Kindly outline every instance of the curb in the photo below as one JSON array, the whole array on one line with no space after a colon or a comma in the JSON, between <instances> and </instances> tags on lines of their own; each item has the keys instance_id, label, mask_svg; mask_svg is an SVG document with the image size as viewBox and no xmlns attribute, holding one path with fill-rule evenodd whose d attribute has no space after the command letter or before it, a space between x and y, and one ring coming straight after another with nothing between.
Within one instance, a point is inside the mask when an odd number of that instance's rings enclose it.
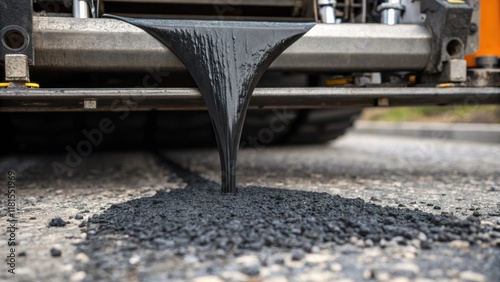
<instances>
[{"instance_id":1,"label":"curb","mask_svg":"<svg viewBox=\"0 0 500 282\"><path fill-rule=\"evenodd\" d=\"M500 124L471 124L449 123L430 123L408 122L381 122L357 121L354 128L354 132L361 133L383 135L390 135L414 137L425 138L433 138L449 140L454 140L500 144Z\"/></svg>"}]
</instances>

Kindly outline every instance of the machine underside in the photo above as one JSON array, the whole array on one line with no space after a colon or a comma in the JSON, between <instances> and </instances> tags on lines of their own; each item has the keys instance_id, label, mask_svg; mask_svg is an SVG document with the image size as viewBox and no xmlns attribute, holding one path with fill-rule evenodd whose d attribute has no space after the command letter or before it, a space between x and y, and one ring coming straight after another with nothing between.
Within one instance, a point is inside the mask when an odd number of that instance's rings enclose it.
<instances>
[{"instance_id":1,"label":"machine underside","mask_svg":"<svg viewBox=\"0 0 500 282\"><path fill-rule=\"evenodd\" d=\"M300 111L307 110L350 108L349 126L360 108L417 105L463 105L500 104L500 73L497 56L480 56L472 65L463 58L468 54L474 54L479 47L480 9L479 0L457 1L435 0L336 0L233 0L33 0L7 0L0 12L0 27L2 39L0 49L1 76L6 78L5 88L0 89L0 112L10 120L9 113L34 112L105 112L187 110L203 110L205 106L195 83L181 62L174 53L145 31L122 21L101 17L105 13L137 18L302 22L317 22L316 26L280 55L271 65L258 84L250 102L250 109L287 109ZM41 86L33 89L34 83Z\"/></svg>"}]
</instances>

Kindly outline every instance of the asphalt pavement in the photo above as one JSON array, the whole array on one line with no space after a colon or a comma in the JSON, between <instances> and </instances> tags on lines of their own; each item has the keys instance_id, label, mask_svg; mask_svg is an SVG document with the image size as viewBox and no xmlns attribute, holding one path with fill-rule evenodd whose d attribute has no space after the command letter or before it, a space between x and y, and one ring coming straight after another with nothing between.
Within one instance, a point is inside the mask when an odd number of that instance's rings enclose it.
<instances>
[{"instance_id":1,"label":"asphalt pavement","mask_svg":"<svg viewBox=\"0 0 500 282\"><path fill-rule=\"evenodd\" d=\"M383 122L363 121L361 120L356 122L355 127L356 132L367 134L375 134L397 136L406 136L420 138L431 138L445 140L454 140L475 142L500 144L500 124L488 124L466 123L447 123L425 122Z\"/></svg>"},{"instance_id":2,"label":"asphalt pavement","mask_svg":"<svg viewBox=\"0 0 500 282\"><path fill-rule=\"evenodd\" d=\"M0 160L0 171L7 181L8 171L15 172L15 188L3 195L0 228L6 231L0 241L2 256L16 255L14 265L2 264L0 279L8 281L340 281L500 281L500 145L428 138L400 137L350 133L336 142L315 146L255 147L243 149L239 155L238 181L239 195L219 195L219 162L217 152L213 149L118 152L95 152L86 157L61 180L53 170L54 161L65 165L65 155L40 155L6 156ZM10 194L15 194L16 210L8 209ZM16 243L14 252L8 244L13 235ZM12 212L16 222L9 221ZM16 229L9 231L13 223Z\"/></svg>"}]
</instances>

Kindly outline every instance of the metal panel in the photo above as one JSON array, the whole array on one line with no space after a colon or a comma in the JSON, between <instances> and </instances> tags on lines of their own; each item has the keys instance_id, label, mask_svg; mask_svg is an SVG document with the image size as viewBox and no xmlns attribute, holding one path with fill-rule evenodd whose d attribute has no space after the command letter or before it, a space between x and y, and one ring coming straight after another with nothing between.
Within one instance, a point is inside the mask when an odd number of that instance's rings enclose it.
<instances>
[{"instance_id":1,"label":"metal panel","mask_svg":"<svg viewBox=\"0 0 500 282\"><path fill-rule=\"evenodd\" d=\"M421 5L421 11L426 14L426 19L425 23L433 33L434 48L428 65L425 70L430 73L440 73L443 69L444 63L452 59L460 59L464 57L465 53L466 45L469 32L473 9L464 2L463 4L452 3L445 0L422 0Z\"/></svg>"},{"instance_id":2,"label":"metal panel","mask_svg":"<svg viewBox=\"0 0 500 282\"><path fill-rule=\"evenodd\" d=\"M473 10L470 27L469 28L469 32L467 40L466 54L473 54L478 51L479 45L479 30L481 29L480 24L480 0L466 0ZM490 9L494 9L491 5L484 3L484 5ZM497 14L500 13L499 9L497 9ZM495 1L492 1L492 5Z\"/></svg>"},{"instance_id":3,"label":"metal panel","mask_svg":"<svg viewBox=\"0 0 500 282\"><path fill-rule=\"evenodd\" d=\"M250 108L278 108L285 107L290 109L301 108L367 107L377 106L383 98L390 106L441 105L463 105L500 104L500 88L473 88L468 88L259 88L255 89L250 102ZM32 89L27 90L10 88L0 90L0 112L69 111L85 111L84 101L96 101L96 107L89 110L106 111L167 110L188 110L205 109L205 105L199 92L196 88L160 89Z\"/></svg>"},{"instance_id":4,"label":"metal panel","mask_svg":"<svg viewBox=\"0 0 500 282\"><path fill-rule=\"evenodd\" d=\"M34 64L34 57L32 37L32 0L0 0L0 63L4 63L4 58L6 54L23 54L27 56L30 64Z\"/></svg>"},{"instance_id":5,"label":"metal panel","mask_svg":"<svg viewBox=\"0 0 500 282\"><path fill-rule=\"evenodd\" d=\"M271 65L270 69L275 70L300 71L329 71L333 72L354 71L423 70L428 62L432 51L431 32L422 25L403 25L389 26L377 24L349 24L333 25L319 24L288 49ZM151 67L160 67L168 71L182 71L184 67L174 54L150 35L138 28L120 21L109 19L80 19L68 18L34 17L35 52L37 57L37 67L47 69L94 71L110 70L123 71L131 70L142 71Z\"/></svg>"}]
</instances>

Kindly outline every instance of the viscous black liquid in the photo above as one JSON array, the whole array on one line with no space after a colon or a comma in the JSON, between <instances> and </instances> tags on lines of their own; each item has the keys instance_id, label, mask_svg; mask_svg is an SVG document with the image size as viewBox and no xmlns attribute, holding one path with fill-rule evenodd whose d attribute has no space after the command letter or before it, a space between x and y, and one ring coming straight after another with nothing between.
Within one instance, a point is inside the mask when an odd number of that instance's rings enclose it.
<instances>
[{"instance_id":1,"label":"viscous black liquid","mask_svg":"<svg viewBox=\"0 0 500 282\"><path fill-rule=\"evenodd\" d=\"M275 58L294 42L314 26L314 23L253 22L233 21L132 19L112 16L106 16L120 19L141 28L152 35L174 52L184 64L197 84L206 103L215 133L219 150L222 173L221 186L221 193L237 193L235 174L238 150L243 124L251 95L259 79Z\"/></svg>"}]
</instances>

